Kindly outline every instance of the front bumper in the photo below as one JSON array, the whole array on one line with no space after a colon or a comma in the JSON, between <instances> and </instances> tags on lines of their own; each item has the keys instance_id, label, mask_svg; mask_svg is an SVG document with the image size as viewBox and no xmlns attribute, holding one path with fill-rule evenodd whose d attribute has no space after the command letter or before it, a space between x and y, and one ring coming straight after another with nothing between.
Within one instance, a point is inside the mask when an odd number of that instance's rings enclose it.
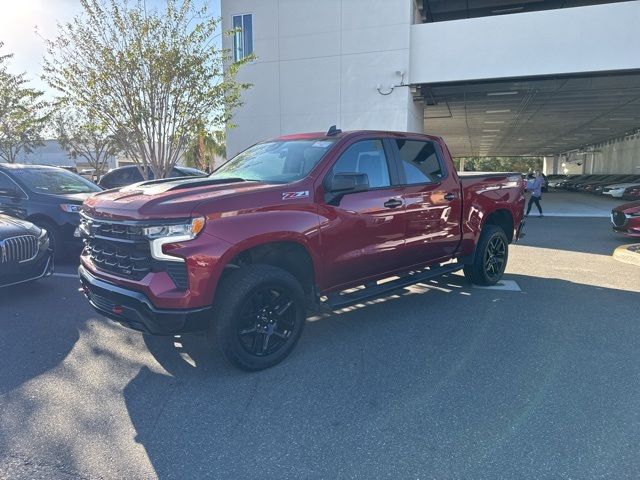
<instances>
[{"instance_id":1,"label":"front bumper","mask_svg":"<svg viewBox=\"0 0 640 480\"><path fill-rule=\"evenodd\" d=\"M50 276L54 271L54 261L51 249L40 254L39 258L29 263L20 265L10 271L5 271L0 265L0 287L6 287L39 279L46 276Z\"/></svg>"},{"instance_id":2,"label":"front bumper","mask_svg":"<svg viewBox=\"0 0 640 480\"><path fill-rule=\"evenodd\" d=\"M79 266L79 274L83 292L90 303L97 312L129 328L145 333L156 335L173 335L180 334L201 333L206 330L211 317L211 307L191 309L157 309L143 293L123 288L112 283L99 279L93 275L85 267Z\"/></svg>"}]
</instances>

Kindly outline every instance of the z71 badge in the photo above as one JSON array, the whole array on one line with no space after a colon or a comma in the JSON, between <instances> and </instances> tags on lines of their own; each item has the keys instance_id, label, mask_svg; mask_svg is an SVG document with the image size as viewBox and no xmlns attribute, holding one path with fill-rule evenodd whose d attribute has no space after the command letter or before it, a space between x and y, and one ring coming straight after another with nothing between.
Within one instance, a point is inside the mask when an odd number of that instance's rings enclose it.
<instances>
[{"instance_id":1,"label":"z71 badge","mask_svg":"<svg viewBox=\"0 0 640 480\"><path fill-rule=\"evenodd\" d=\"M282 195L282 199L285 200L289 200L303 198L308 198L309 196L309 191L300 191L296 192L284 192Z\"/></svg>"}]
</instances>

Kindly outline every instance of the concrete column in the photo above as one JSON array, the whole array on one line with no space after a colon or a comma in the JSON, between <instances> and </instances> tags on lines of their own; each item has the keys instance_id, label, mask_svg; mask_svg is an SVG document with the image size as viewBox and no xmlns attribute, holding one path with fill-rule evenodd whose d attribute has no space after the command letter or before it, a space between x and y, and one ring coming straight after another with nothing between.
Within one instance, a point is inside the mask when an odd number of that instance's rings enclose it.
<instances>
[{"instance_id":1,"label":"concrete column","mask_svg":"<svg viewBox=\"0 0 640 480\"><path fill-rule=\"evenodd\" d=\"M460 159L459 171L463 172L464 170L465 172L465 159L463 158Z\"/></svg>"}]
</instances>

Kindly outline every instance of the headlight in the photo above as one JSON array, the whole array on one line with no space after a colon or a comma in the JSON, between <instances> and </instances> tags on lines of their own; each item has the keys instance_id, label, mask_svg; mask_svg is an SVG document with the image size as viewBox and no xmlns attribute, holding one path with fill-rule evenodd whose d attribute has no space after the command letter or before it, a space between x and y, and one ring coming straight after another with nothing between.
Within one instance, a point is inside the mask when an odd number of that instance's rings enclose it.
<instances>
[{"instance_id":1,"label":"headlight","mask_svg":"<svg viewBox=\"0 0 640 480\"><path fill-rule=\"evenodd\" d=\"M196 217L189 222L184 224L164 225L153 226L144 228L143 232L146 237L150 239L155 239L171 237L185 237L194 238L203 230L205 223L205 217Z\"/></svg>"},{"instance_id":2,"label":"headlight","mask_svg":"<svg viewBox=\"0 0 640 480\"><path fill-rule=\"evenodd\" d=\"M145 227L143 230L145 236L150 239L151 253L154 258L158 260L180 262L184 262L184 259L179 257L168 254L163 251L163 246L172 243L177 243L190 240L194 238L203 230L205 223L205 217L197 217L186 223Z\"/></svg>"},{"instance_id":3,"label":"headlight","mask_svg":"<svg viewBox=\"0 0 640 480\"><path fill-rule=\"evenodd\" d=\"M43 248L48 248L49 244L49 240L48 233L46 229L42 228L39 235L38 234L38 239L39 245Z\"/></svg>"},{"instance_id":4,"label":"headlight","mask_svg":"<svg viewBox=\"0 0 640 480\"><path fill-rule=\"evenodd\" d=\"M633 217L640 217L640 211L635 211L637 212L627 213L628 216Z\"/></svg>"},{"instance_id":5,"label":"headlight","mask_svg":"<svg viewBox=\"0 0 640 480\"><path fill-rule=\"evenodd\" d=\"M60 208L64 211L70 213L78 213L81 211L82 205L72 204L60 204Z\"/></svg>"}]
</instances>

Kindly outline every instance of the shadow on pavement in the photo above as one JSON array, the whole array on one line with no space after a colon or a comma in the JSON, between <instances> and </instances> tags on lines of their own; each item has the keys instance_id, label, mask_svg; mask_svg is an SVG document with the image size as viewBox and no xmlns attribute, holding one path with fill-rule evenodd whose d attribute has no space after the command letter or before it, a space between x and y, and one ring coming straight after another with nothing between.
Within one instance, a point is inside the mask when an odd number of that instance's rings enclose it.
<instances>
[{"instance_id":1,"label":"shadow on pavement","mask_svg":"<svg viewBox=\"0 0 640 480\"><path fill-rule=\"evenodd\" d=\"M87 318L70 312L65 306L65 295L69 293L68 285L58 283L55 277L49 277L33 283L13 286L0 289L0 350L2 358L0 362L0 396L18 387L27 381L49 370L59 364L71 350L79 338L79 331Z\"/></svg>"},{"instance_id":2,"label":"shadow on pavement","mask_svg":"<svg viewBox=\"0 0 640 480\"><path fill-rule=\"evenodd\" d=\"M628 439L637 438L640 413L640 324L637 320L638 293L520 275L508 275L523 287L523 293L471 289L460 276L452 276L404 291L366 306L308 322L297 350L279 366L258 373L244 373L227 366L217 352L210 352L203 338L144 338L148 349L170 375L160 375L145 367L125 388L124 397L131 421L159 478L536 478L564 476L573 478L620 477L620 473L640 473L640 445Z\"/></svg>"}]
</instances>

